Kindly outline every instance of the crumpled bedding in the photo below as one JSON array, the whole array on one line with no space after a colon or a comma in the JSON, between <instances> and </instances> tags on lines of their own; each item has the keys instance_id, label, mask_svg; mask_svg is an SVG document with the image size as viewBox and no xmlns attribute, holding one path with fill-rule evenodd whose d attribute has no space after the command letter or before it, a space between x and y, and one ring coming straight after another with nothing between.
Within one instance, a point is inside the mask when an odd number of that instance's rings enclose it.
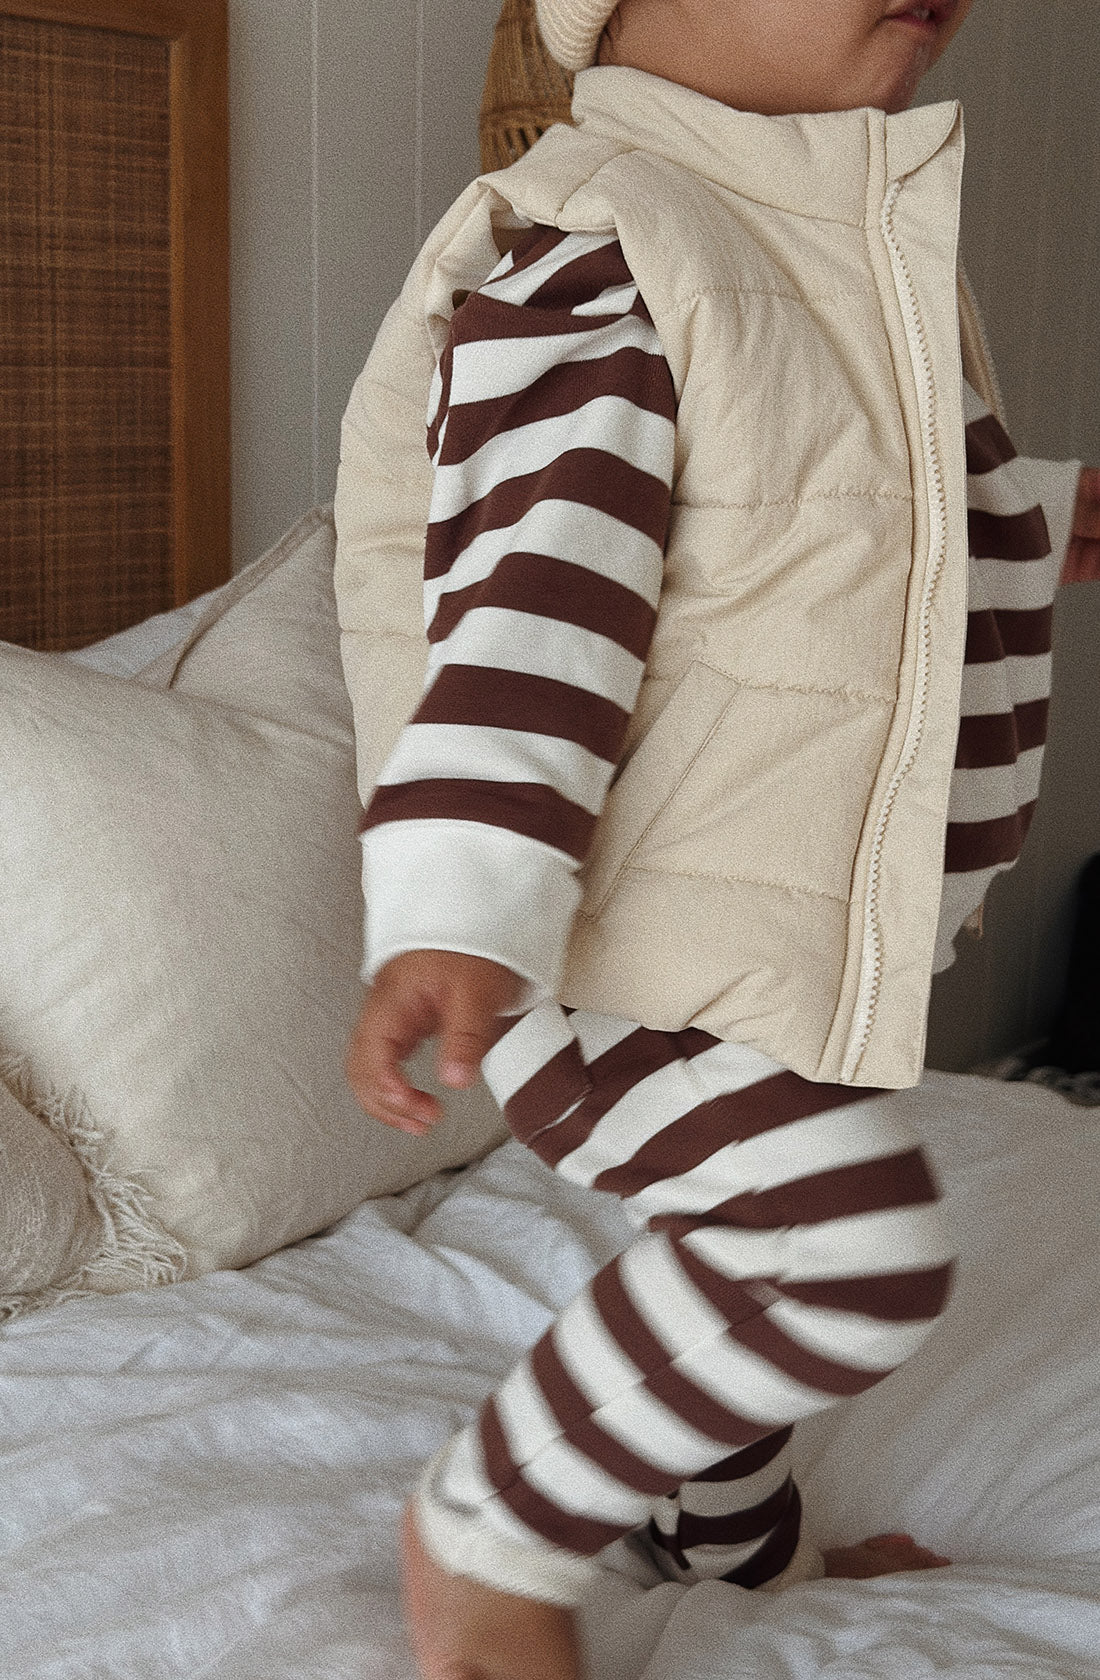
<instances>
[{"instance_id":1,"label":"crumpled bedding","mask_svg":"<svg viewBox=\"0 0 1100 1680\"><path fill-rule=\"evenodd\" d=\"M566 1299L628 1236L616 1203L560 1183L522 1146L509 1142L478 1164L362 1207L330 1231L249 1267L143 1293L74 1302L18 1320L0 1334L3 1571L0 1575L0 1676L19 1680L414 1680L398 1607L394 1541L401 1508L422 1461L461 1422ZM866 1396L800 1428L799 1475L814 1535L827 1545L898 1527L957 1560L951 1569L866 1582L821 1581L769 1596L726 1585L660 1585L625 1544L606 1553L607 1575L582 1620L590 1680L909 1680L1079 1680L1100 1676L1100 1198L1100 1128L1090 1114L1036 1087L931 1073L919 1091L898 1095L928 1145L958 1230L963 1264L951 1312L916 1359Z\"/></svg>"}]
</instances>

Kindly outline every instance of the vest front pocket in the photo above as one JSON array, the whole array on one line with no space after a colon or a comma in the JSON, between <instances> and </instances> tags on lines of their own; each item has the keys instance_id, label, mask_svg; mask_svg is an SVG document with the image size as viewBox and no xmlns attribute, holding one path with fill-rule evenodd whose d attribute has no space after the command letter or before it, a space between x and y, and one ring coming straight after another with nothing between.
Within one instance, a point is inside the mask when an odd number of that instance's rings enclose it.
<instances>
[{"instance_id":1,"label":"vest front pocket","mask_svg":"<svg viewBox=\"0 0 1100 1680\"><path fill-rule=\"evenodd\" d=\"M711 666L699 663L690 666L613 783L597 827L593 850L583 872L585 895L581 911L595 915L607 900L621 871L628 866L653 825L674 799L677 790L735 698L737 685L724 673Z\"/></svg>"},{"instance_id":2,"label":"vest front pocket","mask_svg":"<svg viewBox=\"0 0 1100 1680\"><path fill-rule=\"evenodd\" d=\"M705 663L692 664L623 770L606 804L585 878L585 912L598 915L624 873L746 883L848 902L854 861L890 725L892 704L876 696L808 684L804 688L742 681Z\"/></svg>"}]
</instances>

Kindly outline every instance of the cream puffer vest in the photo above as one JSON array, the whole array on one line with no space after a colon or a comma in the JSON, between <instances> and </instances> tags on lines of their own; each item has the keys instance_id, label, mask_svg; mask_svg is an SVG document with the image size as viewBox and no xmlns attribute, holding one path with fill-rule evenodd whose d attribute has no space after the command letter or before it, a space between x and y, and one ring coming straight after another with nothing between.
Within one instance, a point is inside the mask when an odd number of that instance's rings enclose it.
<instances>
[{"instance_id":1,"label":"cream puffer vest","mask_svg":"<svg viewBox=\"0 0 1100 1680\"><path fill-rule=\"evenodd\" d=\"M779 118L740 112L642 72L602 67L577 77L574 128L556 126L518 164L474 183L433 232L382 329L346 413L337 497L337 586L345 673L355 711L363 800L420 693L426 654L420 579L431 477L423 435L430 383L456 301L483 281L519 227L534 221L573 231L616 231L668 357L679 403L673 505L658 623L622 767L597 828L559 994L564 1003L673 1031L688 1024L749 1044L810 1079L900 1088L920 1078L966 628L967 530L956 245L963 146L959 106L946 103L889 116L876 108ZM977 316L962 284L963 345L968 376L995 409L1000 407Z\"/></svg>"}]
</instances>

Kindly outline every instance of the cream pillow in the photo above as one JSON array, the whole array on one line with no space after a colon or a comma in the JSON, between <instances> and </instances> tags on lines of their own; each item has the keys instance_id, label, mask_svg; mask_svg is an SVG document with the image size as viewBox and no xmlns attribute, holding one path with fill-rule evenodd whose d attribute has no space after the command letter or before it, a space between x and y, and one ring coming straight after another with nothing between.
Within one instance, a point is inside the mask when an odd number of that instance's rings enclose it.
<instances>
[{"instance_id":1,"label":"cream pillow","mask_svg":"<svg viewBox=\"0 0 1100 1680\"><path fill-rule=\"evenodd\" d=\"M144 1212L183 1246L187 1275L244 1264L326 1226L368 1197L393 1192L482 1153L507 1134L484 1088L447 1099L448 1119L424 1140L394 1132L363 1116L344 1084L343 1053L359 1002L362 913L354 742L340 662L332 577L335 537L330 513L315 509L266 556L212 598L181 648L167 650L131 680L98 673L83 663L0 644L0 1046L46 1087L78 1093L116 1186L142 1194Z\"/></svg>"},{"instance_id":2,"label":"cream pillow","mask_svg":"<svg viewBox=\"0 0 1100 1680\"><path fill-rule=\"evenodd\" d=\"M36 1086L27 1067L11 1057L0 1058L0 1323L29 1310L73 1298L172 1281L183 1274L187 1255L148 1210L147 1199L140 1187L117 1178L105 1161L104 1141L89 1125L78 1093L59 1094Z\"/></svg>"},{"instance_id":3,"label":"cream pillow","mask_svg":"<svg viewBox=\"0 0 1100 1680\"><path fill-rule=\"evenodd\" d=\"M78 1271L97 1234L95 1212L79 1161L72 1149L20 1100L6 1082L0 1079L0 1314L5 1302L35 1293Z\"/></svg>"}]
</instances>

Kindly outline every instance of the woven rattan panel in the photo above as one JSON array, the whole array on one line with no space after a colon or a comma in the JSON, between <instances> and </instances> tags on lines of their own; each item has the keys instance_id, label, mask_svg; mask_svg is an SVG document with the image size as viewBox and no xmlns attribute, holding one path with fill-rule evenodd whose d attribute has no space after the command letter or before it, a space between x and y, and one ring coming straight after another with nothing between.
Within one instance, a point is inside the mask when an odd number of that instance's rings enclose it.
<instances>
[{"instance_id":1,"label":"woven rattan panel","mask_svg":"<svg viewBox=\"0 0 1100 1680\"><path fill-rule=\"evenodd\" d=\"M49 650L82 645L174 604L170 357L169 70L167 45L145 36L17 18L0 12L0 637Z\"/></svg>"},{"instance_id":2,"label":"woven rattan panel","mask_svg":"<svg viewBox=\"0 0 1100 1680\"><path fill-rule=\"evenodd\" d=\"M554 122L569 122L573 78L550 58L538 32L534 0L505 0L494 34L480 114L480 142L482 169L489 171L505 167L521 157Z\"/></svg>"}]
</instances>

